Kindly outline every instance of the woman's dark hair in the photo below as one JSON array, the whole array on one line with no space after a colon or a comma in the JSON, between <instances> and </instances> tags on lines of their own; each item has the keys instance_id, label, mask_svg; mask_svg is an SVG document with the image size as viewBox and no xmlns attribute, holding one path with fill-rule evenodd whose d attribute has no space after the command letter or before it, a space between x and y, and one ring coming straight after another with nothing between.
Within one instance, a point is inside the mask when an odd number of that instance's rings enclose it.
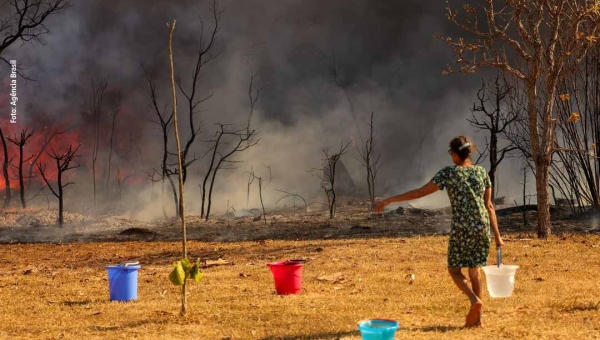
<instances>
[{"instance_id":1,"label":"woman's dark hair","mask_svg":"<svg viewBox=\"0 0 600 340\"><path fill-rule=\"evenodd\" d=\"M468 137L460 135L456 137L451 140L450 145L450 150L457 154L462 161L470 157L471 154L476 148L472 140Z\"/></svg>"}]
</instances>

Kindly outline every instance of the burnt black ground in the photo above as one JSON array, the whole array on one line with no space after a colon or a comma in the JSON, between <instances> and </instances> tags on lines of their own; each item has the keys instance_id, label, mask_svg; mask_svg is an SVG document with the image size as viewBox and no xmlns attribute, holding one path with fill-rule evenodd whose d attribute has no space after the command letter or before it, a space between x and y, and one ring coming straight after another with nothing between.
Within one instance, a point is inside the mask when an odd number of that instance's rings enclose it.
<instances>
[{"instance_id":1,"label":"burnt black ground","mask_svg":"<svg viewBox=\"0 0 600 340\"><path fill-rule=\"evenodd\" d=\"M197 216L186 216L188 240L194 240L212 242L228 242L265 240L358 239L388 237L408 237L424 235L447 234L450 228L451 214L448 208L435 210L404 208L382 214L370 213L366 202L345 202L339 209L335 219L330 220L326 211L314 211L306 214L290 211L267 212L266 222L253 216L238 217L219 216L213 217L207 222ZM136 221L112 215L94 216L86 216L67 212L65 225L61 228L55 223L57 212L53 210L32 209L25 211L7 211L0 213L0 243L59 243L113 241L172 241L180 239L181 232L179 219L175 218L153 222ZM566 210L552 209L553 233L596 233L600 231L598 215L590 214L583 217L574 217ZM527 216L528 225L524 226L523 217L521 212L498 216L501 233L520 233L525 237L533 237L536 232L536 211L528 211Z\"/></svg>"}]
</instances>

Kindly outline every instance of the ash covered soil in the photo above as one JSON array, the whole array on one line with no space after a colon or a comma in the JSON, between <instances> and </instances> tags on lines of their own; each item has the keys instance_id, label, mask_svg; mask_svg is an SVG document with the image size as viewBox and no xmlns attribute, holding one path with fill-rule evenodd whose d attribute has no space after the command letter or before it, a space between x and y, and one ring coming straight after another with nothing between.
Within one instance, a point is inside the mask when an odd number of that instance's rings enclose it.
<instances>
[{"instance_id":1,"label":"ash covered soil","mask_svg":"<svg viewBox=\"0 0 600 340\"><path fill-rule=\"evenodd\" d=\"M401 237L422 235L447 234L450 228L451 214L450 208L436 209L422 209L410 207L403 207L381 214L370 213L368 201L346 200L339 205L335 219L330 220L326 209L307 212L296 210L267 211L266 223L258 209L228 215L212 216L208 222L196 215L186 216L188 240L212 242L258 241L271 239L290 240L368 238L385 237ZM179 219L173 218L151 222L133 220L117 215L102 215L96 216L65 212L65 224L60 228L57 223L58 211L43 209L0 211L0 243L58 243L112 241L170 241L179 240L181 232ZM553 232L600 233L599 215L592 215L574 217L565 209L554 208L552 214ZM501 232L521 232L525 234L534 233L536 224L536 211L527 212L527 225L524 225L522 212L509 210L507 206L498 206L499 215L498 219Z\"/></svg>"}]
</instances>

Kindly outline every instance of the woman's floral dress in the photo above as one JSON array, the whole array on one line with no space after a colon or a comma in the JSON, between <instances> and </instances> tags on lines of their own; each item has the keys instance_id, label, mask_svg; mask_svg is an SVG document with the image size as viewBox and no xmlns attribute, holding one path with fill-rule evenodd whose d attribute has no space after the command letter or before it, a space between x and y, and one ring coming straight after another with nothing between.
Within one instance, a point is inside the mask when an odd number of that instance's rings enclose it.
<instances>
[{"instance_id":1,"label":"woman's floral dress","mask_svg":"<svg viewBox=\"0 0 600 340\"><path fill-rule=\"evenodd\" d=\"M489 251L491 239L490 234L490 223L488 213L484 203L484 193L486 188L491 187L491 183L486 170L479 166L447 166L438 172L432 180L442 191L446 187L451 204L453 213L448 249L448 268L476 267L485 266Z\"/></svg>"}]
</instances>

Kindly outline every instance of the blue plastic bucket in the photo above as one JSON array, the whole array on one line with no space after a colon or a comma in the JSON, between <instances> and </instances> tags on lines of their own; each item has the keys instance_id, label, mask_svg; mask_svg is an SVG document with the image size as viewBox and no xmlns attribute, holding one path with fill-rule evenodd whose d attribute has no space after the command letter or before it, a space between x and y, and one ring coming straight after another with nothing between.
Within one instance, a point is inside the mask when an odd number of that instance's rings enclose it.
<instances>
[{"instance_id":1,"label":"blue plastic bucket","mask_svg":"<svg viewBox=\"0 0 600 340\"><path fill-rule=\"evenodd\" d=\"M139 265L114 265L105 267L108 271L109 290L110 300L113 301L126 301L137 300L137 286L138 270L142 267Z\"/></svg>"},{"instance_id":2,"label":"blue plastic bucket","mask_svg":"<svg viewBox=\"0 0 600 340\"><path fill-rule=\"evenodd\" d=\"M361 333L362 340L393 340L395 337L395 333L399 326L398 322L393 320L381 319L373 319L371 320L360 321L358 324L358 327Z\"/></svg>"}]
</instances>

